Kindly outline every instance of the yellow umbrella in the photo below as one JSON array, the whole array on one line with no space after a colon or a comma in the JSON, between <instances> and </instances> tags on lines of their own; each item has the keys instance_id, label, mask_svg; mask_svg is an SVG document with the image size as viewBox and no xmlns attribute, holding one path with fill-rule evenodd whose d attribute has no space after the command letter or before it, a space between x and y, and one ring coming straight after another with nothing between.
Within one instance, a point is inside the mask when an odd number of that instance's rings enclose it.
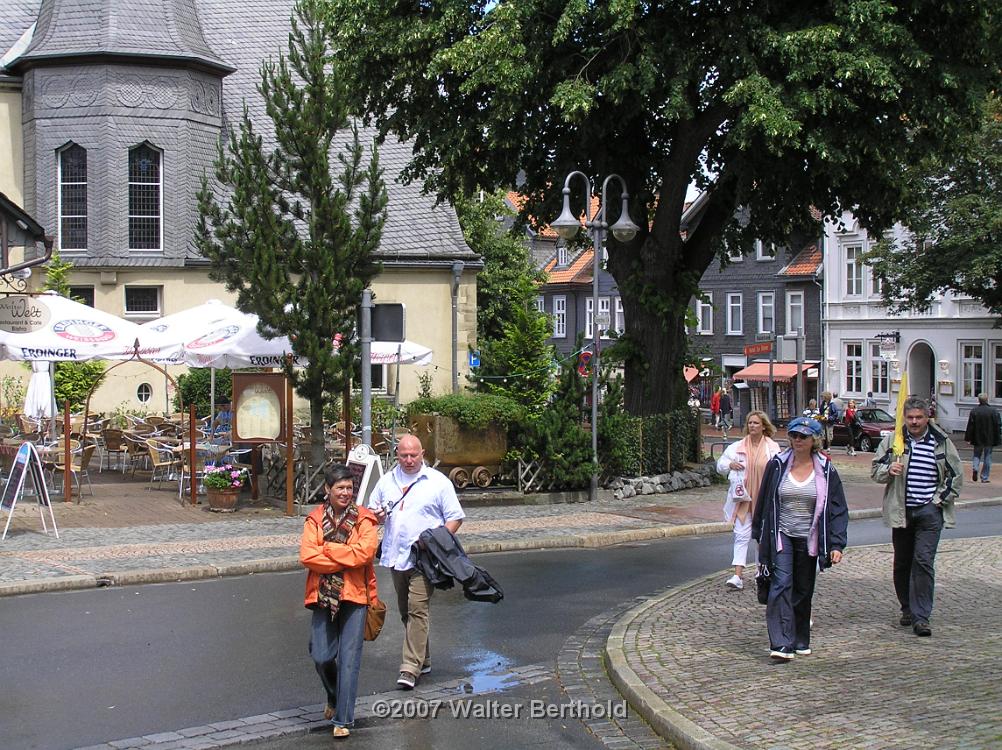
<instances>
[{"instance_id":1,"label":"yellow umbrella","mask_svg":"<svg viewBox=\"0 0 1002 750\"><path fill-rule=\"evenodd\" d=\"M894 440L892 446L892 451L895 456L900 458L903 454L905 449L904 434L904 404L908 394L907 377L907 371L902 373L896 409L895 422L895 431Z\"/></svg>"}]
</instances>

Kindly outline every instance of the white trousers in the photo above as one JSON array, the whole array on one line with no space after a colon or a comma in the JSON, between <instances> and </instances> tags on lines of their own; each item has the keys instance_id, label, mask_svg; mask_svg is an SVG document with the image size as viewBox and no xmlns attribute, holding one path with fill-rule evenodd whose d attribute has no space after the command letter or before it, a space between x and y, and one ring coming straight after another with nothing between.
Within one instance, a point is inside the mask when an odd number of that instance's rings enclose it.
<instances>
[{"instance_id":1,"label":"white trousers","mask_svg":"<svg viewBox=\"0 0 1002 750\"><path fill-rule=\"evenodd\" d=\"M751 538L752 514L749 510L743 523L739 518L735 518L734 527L733 531L734 535L733 556L732 565L739 566L746 566L747 552Z\"/></svg>"}]
</instances>

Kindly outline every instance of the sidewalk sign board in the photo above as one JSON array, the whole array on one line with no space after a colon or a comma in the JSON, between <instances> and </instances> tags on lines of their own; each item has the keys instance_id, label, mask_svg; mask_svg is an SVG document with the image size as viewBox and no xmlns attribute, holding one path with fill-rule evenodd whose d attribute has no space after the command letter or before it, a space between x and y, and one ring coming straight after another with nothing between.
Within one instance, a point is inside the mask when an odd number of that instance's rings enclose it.
<instances>
[{"instance_id":1,"label":"sidewalk sign board","mask_svg":"<svg viewBox=\"0 0 1002 750\"><path fill-rule=\"evenodd\" d=\"M360 444L351 450L348 456L346 464L352 475L354 486L356 502L359 506L365 507L373 488L383 473L382 465L378 457L368 445Z\"/></svg>"},{"instance_id":2,"label":"sidewalk sign board","mask_svg":"<svg viewBox=\"0 0 1002 750\"><path fill-rule=\"evenodd\" d=\"M3 493L0 497L0 509L7 511L8 517L0 541L6 538L17 502L24 492L26 476L30 475L44 531L48 535L48 528L45 517L45 511L47 507L55 537L59 538L47 486L44 479L41 460L34 445L29 442L23 442L15 455L10 474L4 487Z\"/></svg>"}]
</instances>

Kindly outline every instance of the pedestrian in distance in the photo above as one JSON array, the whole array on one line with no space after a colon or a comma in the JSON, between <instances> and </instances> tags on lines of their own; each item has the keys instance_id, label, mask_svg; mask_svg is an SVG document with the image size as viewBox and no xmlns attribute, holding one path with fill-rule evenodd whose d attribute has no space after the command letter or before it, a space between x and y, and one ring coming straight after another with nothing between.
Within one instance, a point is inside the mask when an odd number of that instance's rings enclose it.
<instances>
[{"instance_id":1,"label":"pedestrian in distance","mask_svg":"<svg viewBox=\"0 0 1002 750\"><path fill-rule=\"evenodd\" d=\"M397 686L404 690L413 689L421 675L431 672L429 643L430 623L430 601L434 588L426 577L415 568L417 553L416 545L422 532L443 526L455 535L465 516L452 484L445 475L425 465L423 445L415 435L404 435L396 446L397 466L378 481L369 499L369 505L385 528L382 541L381 565L390 569L405 632Z\"/></svg>"},{"instance_id":2,"label":"pedestrian in distance","mask_svg":"<svg viewBox=\"0 0 1002 750\"><path fill-rule=\"evenodd\" d=\"M373 562L378 543L378 524L374 513L356 504L351 470L344 465L336 465L326 470L324 477L325 501L311 512L305 521L300 548L300 563L308 569L306 585L305 606L312 610L309 651L326 693L324 717L333 723L333 737L338 738L348 737L353 723L367 609L370 602L379 601Z\"/></svg>"},{"instance_id":3,"label":"pedestrian in distance","mask_svg":"<svg viewBox=\"0 0 1002 750\"><path fill-rule=\"evenodd\" d=\"M720 414L720 427L723 439L728 439L727 433L733 423L733 407L731 397L726 389L722 388L720 392L720 400L719 404Z\"/></svg>"},{"instance_id":4,"label":"pedestrian in distance","mask_svg":"<svg viewBox=\"0 0 1002 750\"><path fill-rule=\"evenodd\" d=\"M876 408L876 403L871 390L866 393L866 397L863 402L863 408Z\"/></svg>"},{"instance_id":5,"label":"pedestrian in distance","mask_svg":"<svg viewBox=\"0 0 1002 750\"><path fill-rule=\"evenodd\" d=\"M720 400L723 389L721 386L713 394L710 399L710 407L712 423L715 428L719 427L720 413Z\"/></svg>"},{"instance_id":6,"label":"pedestrian in distance","mask_svg":"<svg viewBox=\"0 0 1002 750\"><path fill-rule=\"evenodd\" d=\"M820 451L821 423L810 418L798 417L790 422L787 429L792 447L770 459L761 483L753 515L752 535L759 544L759 561L768 567L770 582L766 613L771 658L781 662L790 661L797 655L811 655L811 625L812 603L817 572L841 562L847 542L848 509L841 479L829 457Z\"/></svg>"},{"instance_id":7,"label":"pedestrian in distance","mask_svg":"<svg viewBox=\"0 0 1002 750\"><path fill-rule=\"evenodd\" d=\"M829 450L832 442L834 426L839 420L840 415L838 406L833 398L832 393L826 391L822 393L822 402L819 411L818 421L822 424L823 430L822 446L825 450Z\"/></svg>"},{"instance_id":8,"label":"pedestrian in distance","mask_svg":"<svg viewBox=\"0 0 1002 750\"><path fill-rule=\"evenodd\" d=\"M965 441L972 445L973 449L972 466L972 481L977 482L979 478L979 465L980 467L980 481L986 483L990 481L990 475L993 448L1002 443L1002 423L999 412L988 403L989 399L987 393L981 393L977 396L979 403L970 413L965 432Z\"/></svg>"},{"instance_id":9,"label":"pedestrian in distance","mask_svg":"<svg viewBox=\"0 0 1002 750\"><path fill-rule=\"evenodd\" d=\"M746 418L743 439L727 446L716 465L718 473L729 478L729 487L724 508L724 516L727 523L733 524L734 539L732 561L735 573L726 582L727 589L741 591L744 586L743 577L750 539L754 499L757 495L763 474L769 459L780 451L780 446L771 438L775 433L775 428L765 413L754 409Z\"/></svg>"},{"instance_id":10,"label":"pedestrian in distance","mask_svg":"<svg viewBox=\"0 0 1002 750\"><path fill-rule=\"evenodd\" d=\"M902 430L903 452L896 457L893 449L894 435L884 436L873 459L871 475L874 481L885 485L883 499L884 523L892 529L893 562L893 583L900 607L900 626L911 627L917 636L930 636L935 582L935 557L942 529L955 526L954 505L963 484L963 468L956 448L947 435L930 422L928 401L916 396L909 396L903 404L904 424Z\"/></svg>"},{"instance_id":11,"label":"pedestrian in distance","mask_svg":"<svg viewBox=\"0 0 1002 750\"><path fill-rule=\"evenodd\" d=\"M816 420L818 420L820 414L818 407L817 400L813 398L809 400L807 407L803 411L801 416Z\"/></svg>"},{"instance_id":12,"label":"pedestrian in distance","mask_svg":"<svg viewBox=\"0 0 1002 750\"><path fill-rule=\"evenodd\" d=\"M844 412L843 419L843 424L847 427L849 434L847 448L847 455L854 456L856 453L855 447L859 441L862 431L862 425L860 424L857 406L855 401L850 399Z\"/></svg>"}]
</instances>

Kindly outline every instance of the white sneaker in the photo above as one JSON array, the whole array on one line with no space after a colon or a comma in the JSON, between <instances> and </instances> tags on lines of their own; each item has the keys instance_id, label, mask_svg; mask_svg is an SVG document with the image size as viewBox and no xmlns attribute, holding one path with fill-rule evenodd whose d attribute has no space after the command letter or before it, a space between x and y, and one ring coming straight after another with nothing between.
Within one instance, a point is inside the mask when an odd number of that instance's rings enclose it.
<instances>
[{"instance_id":1,"label":"white sneaker","mask_svg":"<svg viewBox=\"0 0 1002 750\"><path fill-rule=\"evenodd\" d=\"M725 585L730 589L735 590L743 590L743 579L737 576L738 575L734 575L727 580Z\"/></svg>"}]
</instances>

